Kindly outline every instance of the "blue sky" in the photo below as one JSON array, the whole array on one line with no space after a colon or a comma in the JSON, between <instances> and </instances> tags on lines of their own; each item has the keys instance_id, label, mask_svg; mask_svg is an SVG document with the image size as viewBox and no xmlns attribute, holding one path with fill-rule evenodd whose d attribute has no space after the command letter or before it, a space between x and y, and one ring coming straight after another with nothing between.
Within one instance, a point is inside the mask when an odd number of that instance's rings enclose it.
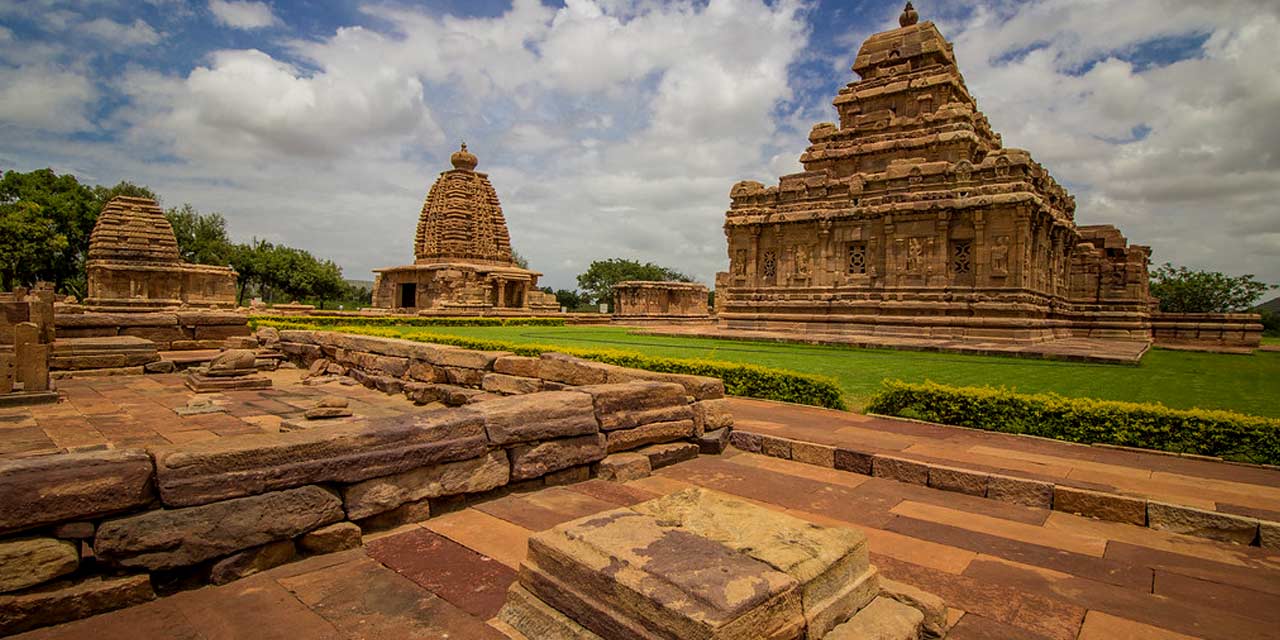
<instances>
[{"instance_id":1,"label":"blue sky","mask_svg":"<svg viewBox=\"0 0 1280 640\"><path fill-rule=\"evenodd\" d=\"M568 287L592 259L620 256L660 262L709 281L727 262L721 224L730 186L740 178L770 182L797 169L811 124L835 118L829 100L854 75L848 70L859 43L869 34L895 26L900 4L868 1L734 0L663 2L648 0L438 0L430 2L93 0L0 0L0 168L26 170L48 166L106 185L123 179L149 185L172 207L184 203L226 215L234 238L265 237L335 259L350 278L371 278L370 269L410 261L412 236L422 199L459 139L465 138L498 189L516 247L553 287ZM1280 279L1280 45L1271 37L1280 27L1280 8L1260 0L922 1L915 6L953 41L970 90L1008 146L1025 147L1077 196L1079 223L1116 223L1134 243L1154 246L1154 259Z\"/></svg>"}]
</instances>

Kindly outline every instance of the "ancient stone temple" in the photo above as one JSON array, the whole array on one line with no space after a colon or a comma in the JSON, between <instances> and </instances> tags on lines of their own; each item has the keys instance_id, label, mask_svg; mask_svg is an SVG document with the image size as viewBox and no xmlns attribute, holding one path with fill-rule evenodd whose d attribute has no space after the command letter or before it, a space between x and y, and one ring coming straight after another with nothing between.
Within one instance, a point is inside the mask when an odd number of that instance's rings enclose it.
<instances>
[{"instance_id":1,"label":"ancient stone temple","mask_svg":"<svg viewBox=\"0 0 1280 640\"><path fill-rule=\"evenodd\" d=\"M504 313L555 312L560 309L553 296L537 289L537 281L541 274L521 267L514 262L507 228L496 191L485 173L475 171L479 159L463 145L451 157L453 169L442 172L429 191L422 209L416 235L414 264L376 270L373 298L374 306L421 313L500 314Z\"/></svg>"},{"instance_id":2,"label":"ancient stone temple","mask_svg":"<svg viewBox=\"0 0 1280 640\"><path fill-rule=\"evenodd\" d=\"M614 319L621 321L643 321L674 322L709 319L707 287L701 283L666 281L624 281L614 285Z\"/></svg>"},{"instance_id":3,"label":"ancient stone temple","mask_svg":"<svg viewBox=\"0 0 1280 640\"><path fill-rule=\"evenodd\" d=\"M716 277L721 328L786 330L909 337L1035 342L1073 336L1151 339L1147 247L1130 245L1113 226L1077 227L1074 199L1027 151L1004 147L967 90L951 47L932 22L920 22L909 3L898 28L871 36L860 48L852 69L861 78L841 89L834 100L840 123L819 123L809 132L810 145L800 158L804 172L783 176L775 187L748 180L734 185L725 222L730 268Z\"/></svg>"},{"instance_id":4,"label":"ancient stone temple","mask_svg":"<svg viewBox=\"0 0 1280 640\"><path fill-rule=\"evenodd\" d=\"M99 215L91 234L87 265L88 295L86 307L108 310L154 310L158 308L185 306L216 307L231 307L236 305L236 272L228 267L187 264L182 262L173 230L156 201L146 198L118 196L110 201Z\"/></svg>"}]
</instances>

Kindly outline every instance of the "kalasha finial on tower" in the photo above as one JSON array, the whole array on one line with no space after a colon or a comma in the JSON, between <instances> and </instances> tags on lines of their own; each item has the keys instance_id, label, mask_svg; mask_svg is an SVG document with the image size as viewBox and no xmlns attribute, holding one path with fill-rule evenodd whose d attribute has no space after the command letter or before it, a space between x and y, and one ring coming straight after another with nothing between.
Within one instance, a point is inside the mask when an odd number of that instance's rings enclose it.
<instances>
[{"instance_id":1,"label":"kalasha finial on tower","mask_svg":"<svg viewBox=\"0 0 1280 640\"><path fill-rule=\"evenodd\" d=\"M910 1L908 1L905 6L903 12L899 18L900 27L906 27L914 25L917 23L919 16Z\"/></svg>"},{"instance_id":2,"label":"kalasha finial on tower","mask_svg":"<svg viewBox=\"0 0 1280 640\"><path fill-rule=\"evenodd\" d=\"M474 170L478 162L477 157L468 151L465 141L462 141L459 150L451 155L451 162L455 169Z\"/></svg>"}]
</instances>

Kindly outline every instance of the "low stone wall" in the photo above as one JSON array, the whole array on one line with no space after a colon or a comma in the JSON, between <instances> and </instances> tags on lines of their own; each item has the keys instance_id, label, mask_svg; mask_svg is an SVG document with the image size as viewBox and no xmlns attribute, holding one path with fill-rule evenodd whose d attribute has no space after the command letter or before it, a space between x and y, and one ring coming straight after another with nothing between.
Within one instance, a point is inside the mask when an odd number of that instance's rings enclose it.
<instances>
[{"instance_id":1,"label":"low stone wall","mask_svg":"<svg viewBox=\"0 0 1280 640\"><path fill-rule=\"evenodd\" d=\"M58 338L74 338L128 336L140 337L155 342L158 350L220 349L227 338L251 335L245 314L227 311L189 310L168 312L118 313L89 312L70 305L57 305L54 319Z\"/></svg>"},{"instance_id":2,"label":"low stone wall","mask_svg":"<svg viewBox=\"0 0 1280 640\"><path fill-rule=\"evenodd\" d=\"M669 376L587 363L564 357L526 358L393 340L321 332L279 331L279 346L325 366L335 366L373 386L396 387L437 404L456 389L468 406L428 408L401 416L141 449L91 451L0 461L0 636L143 602L160 593L207 582L221 584L309 554L336 551L359 545L362 532L427 519L433 511L499 492L582 481L595 474L621 479L613 457L643 458L645 469L724 449L732 428L719 380L689 376ZM481 388L423 382L441 376Z\"/></svg>"},{"instance_id":3,"label":"low stone wall","mask_svg":"<svg viewBox=\"0 0 1280 640\"><path fill-rule=\"evenodd\" d=\"M1157 346L1211 350L1252 350L1260 347L1263 328L1260 315L1255 314L1191 314L1153 313L1150 318L1152 335Z\"/></svg>"}]
</instances>

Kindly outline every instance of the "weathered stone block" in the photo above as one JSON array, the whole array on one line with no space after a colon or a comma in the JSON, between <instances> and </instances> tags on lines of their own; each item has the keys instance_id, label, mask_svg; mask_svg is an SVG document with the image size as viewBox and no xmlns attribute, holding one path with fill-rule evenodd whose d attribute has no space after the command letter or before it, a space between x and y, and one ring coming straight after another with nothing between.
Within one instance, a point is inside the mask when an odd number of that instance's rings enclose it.
<instances>
[{"instance_id":1,"label":"weathered stone block","mask_svg":"<svg viewBox=\"0 0 1280 640\"><path fill-rule=\"evenodd\" d=\"M142 450L105 450L0 461L0 518L0 533L7 533L64 521L91 519L147 505L153 498L152 482L153 470L151 458Z\"/></svg>"},{"instance_id":2,"label":"weathered stone block","mask_svg":"<svg viewBox=\"0 0 1280 640\"><path fill-rule=\"evenodd\" d=\"M1064 486L1056 484L1054 492L1053 509L1059 511L1090 517L1142 526L1146 525L1147 505L1146 500Z\"/></svg>"},{"instance_id":3,"label":"weathered stone block","mask_svg":"<svg viewBox=\"0 0 1280 640\"><path fill-rule=\"evenodd\" d=\"M310 430L276 434L248 435L174 446L155 447L154 452L161 495L167 506L187 506L318 482L354 482L434 464L477 457L487 449L483 417L471 411L441 409Z\"/></svg>"},{"instance_id":4,"label":"weathered stone block","mask_svg":"<svg viewBox=\"0 0 1280 640\"><path fill-rule=\"evenodd\" d=\"M615 453L607 456L596 465L596 474L600 479L618 482L623 482L648 477L652 469L649 457L638 453Z\"/></svg>"},{"instance_id":5,"label":"weathered stone block","mask_svg":"<svg viewBox=\"0 0 1280 640\"><path fill-rule=\"evenodd\" d=\"M835 447L831 446L800 441L791 441L790 446L792 460L825 468L834 468L834 459Z\"/></svg>"},{"instance_id":6,"label":"weathered stone block","mask_svg":"<svg viewBox=\"0 0 1280 640\"><path fill-rule=\"evenodd\" d=\"M1053 505L1054 483L994 474L988 476L986 498L1038 508L1051 509Z\"/></svg>"},{"instance_id":7,"label":"weathered stone block","mask_svg":"<svg viewBox=\"0 0 1280 640\"><path fill-rule=\"evenodd\" d=\"M772 457L787 459L791 459L792 455L792 441L787 439L766 435L762 435L760 453Z\"/></svg>"},{"instance_id":8,"label":"weathered stone block","mask_svg":"<svg viewBox=\"0 0 1280 640\"><path fill-rule=\"evenodd\" d=\"M493 371L500 374L529 378L538 378L539 372L540 358L534 357L516 356L503 356L493 362Z\"/></svg>"},{"instance_id":9,"label":"weathered stone block","mask_svg":"<svg viewBox=\"0 0 1280 640\"><path fill-rule=\"evenodd\" d=\"M291 540L281 540L235 553L215 562L210 569L209 579L212 584L221 585L246 577L289 562L296 557L296 550Z\"/></svg>"},{"instance_id":10,"label":"weathered stone block","mask_svg":"<svg viewBox=\"0 0 1280 640\"><path fill-rule=\"evenodd\" d=\"M62 623L146 602L156 598L149 577L144 574L118 577L93 577L77 582L61 581L33 589L0 596L0 635L16 634L34 628Z\"/></svg>"},{"instance_id":11,"label":"weathered stone block","mask_svg":"<svg viewBox=\"0 0 1280 640\"><path fill-rule=\"evenodd\" d=\"M456 367L483 370L492 370L493 363L499 358L514 355L508 352L500 351L479 351L463 349L451 349L447 350L441 350L426 359L441 367Z\"/></svg>"},{"instance_id":12,"label":"weathered stone block","mask_svg":"<svg viewBox=\"0 0 1280 640\"><path fill-rule=\"evenodd\" d=\"M695 400L702 400L715 399L724 397L724 384L719 378L692 375L656 372L610 365L603 365L606 369L606 383L619 383L640 380L674 383L679 384L685 388L685 393Z\"/></svg>"},{"instance_id":13,"label":"weathered stone block","mask_svg":"<svg viewBox=\"0 0 1280 640\"><path fill-rule=\"evenodd\" d=\"M887 579L882 577L880 581L880 596L894 600L920 611L923 617L922 624L925 637L938 638L944 637L947 629L947 608L944 601L937 596L907 584Z\"/></svg>"},{"instance_id":14,"label":"weathered stone block","mask_svg":"<svg viewBox=\"0 0 1280 640\"><path fill-rule=\"evenodd\" d=\"M79 555L77 545L63 540L33 537L0 541L0 593L22 589L43 583L76 570L79 564Z\"/></svg>"},{"instance_id":15,"label":"weathered stone block","mask_svg":"<svg viewBox=\"0 0 1280 640\"><path fill-rule=\"evenodd\" d=\"M649 445L641 448L635 452L649 457L651 469L657 469L684 461L691 460L697 457L699 453L699 446L693 443L685 442L674 442L669 443Z\"/></svg>"},{"instance_id":16,"label":"weathered stone block","mask_svg":"<svg viewBox=\"0 0 1280 640\"><path fill-rule=\"evenodd\" d=\"M1280 523L1268 521L1259 521L1259 540L1261 548L1275 550L1280 549Z\"/></svg>"},{"instance_id":17,"label":"weathered stone block","mask_svg":"<svg viewBox=\"0 0 1280 640\"><path fill-rule=\"evenodd\" d=\"M589 434L597 432L599 428L590 395L575 391L558 391L508 397L485 402L474 409L485 417L485 428L491 444L502 446L515 443Z\"/></svg>"},{"instance_id":18,"label":"weathered stone block","mask_svg":"<svg viewBox=\"0 0 1280 640\"><path fill-rule=\"evenodd\" d=\"M358 520L396 508L405 503L446 495L481 492L505 485L509 478L509 466L506 452L499 450L477 458L428 466L397 474L359 482L343 489L343 499L348 519Z\"/></svg>"},{"instance_id":19,"label":"weathered stone block","mask_svg":"<svg viewBox=\"0 0 1280 640\"><path fill-rule=\"evenodd\" d=\"M661 526L670 526L719 543L733 550L765 563L795 579L801 592L802 606L808 629L807 637L815 640L872 600L879 591L877 575L870 566L865 534L852 529L820 526L706 489L693 488L635 505L630 509L654 517Z\"/></svg>"},{"instance_id":20,"label":"weathered stone block","mask_svg":"<svg viewBox=\"0 0 1280 640\"><path fill-rule=\"evenodd\" d=\"M317 486L306 486L293 489L234 499L202 506L149 512L106 521L99 526L94 545L96 557L112 565L159 570L188 566L237 551L296 536L344 518L339 497Z\"/></svg>"},{"instance_id":21,"label":"weathered stone block","mask_svg":"<svg viewBox=\"0 0 1280 640\"><path fill-rule=\"evenodd\" d=\"M606 382L606 366L558 353L543 353L540 359L537 377L547 380L577 386L602 384Z\"/></svg>"},{"instance_id":22,"label":"weathered stone block","mask_svg":"<svg viewBox=\"0 0 1280 640\"><path fill-rule=\"evenodd\" d=\"M529 640L602 640L602 638L532 595L517 583L511 586L508 592L506 601L497 616L499 620L506 624Z\"/></svg>"},{"instance_id":23,"label":"weathered stone block","mask_svg":"<svg viewBox=\"0 0 1280 640\"><path fill-rule=\"evenodd\" d=\"M930 465L928 475L928 486L938 489L957 492L982 497L986 495L987 485L989 474L963 469L937 465Z\"/></svg>"},{"instance_id":24,"label":"weathered stone block","mask_svg":"<svg viewBox=\"0 0 1280 640\"><path fill-rule=\"evenodd\" d=\"M590 394L603 431L630 428L647 423L694 419L693 409L685 400L684 389L678 385L669 383L643 382L582 386L574 390Z\"/></svg>"},{"instance_id":25,"label":"weathered stone block","mask_svg":"<svg viewBox=\"0 0 1280 640\"><path fill-rule=\"evenodd\" d=\"M704 432L701 436L696 436L696 443L701 454L717 455L723 452L725 448L729 445L732 428L726 427L724 428Z\"/></svg>"},{"instance_id":26,"label":"weathered stone block","mask_svg":"<svg viewBox=\"0 0 1280 640\"><path fill-rule=\"evenodd\" d=\"M1257 519L1153 501L1147 503L1148 526L1152 528L1243 545L1251 545L1258 535L1258 523Z\"/></svg>"},{"instance_id":27,"label":"weathered stone block","mask_svg":"<svg viewBox=\"0 0 1280 640\"><path fill-rule=\"evenodd\" d=\"M924 616L921 612L914 608L887 597L878 597L855 615L847 622L836 627L826 636L826 640L915 640L919 639Z\"/></svg>"},{"instance_id":28,"label":"weathered stone block","mask_svg":"<svg viewBox=\"0 0 1280 640\"><path fill-rule=\"evenodd\" d=\"M485 371L481 370L461 367L447 367L441 367L445 374L447 382L451 384L470 387L480 387L483 383L485 375Z\"/></svg>"},{"instance_id":29,"label":"weathered stone block","mask_svg":"<svg viewBox=\"0 0 1280 640\"><path fill-rule=\"evenodd\" d=\"M543 479L544 485L549 487L554 486L559 486L584 482L590 479L591 470L590 465L581 465L546 474Z\"/></svg>"},{"instance_id":30,"label":"weathered stone block","mask_svg":"<svg viewBox=\"0 0 1280 640\"><path fill-rule=\"evenodd\" d=\"M59 524L52 529L53 536L58 538L73 539L92 539L96 530L94 523L85 521L69 522Z\"/></svg>"},{"instance_id":31,"label":"weathered stone block","mask_svg":"<svg viewBox=\"0 0 1280 640\"><path fill-rule=\"evenodd\" d=\"M540 477L548 473L601 460L606 456L606 443L604 434L597 433L574 437L556 439L534 444L517 445L509 450L511 461L511 474L510 478L512 482Z\"/></svg>"},{"instance_id":32,"label":"weathered stone block","mask_svg":"<svg viewBox=\"0 0 1280 640\"><path fill-rule=\"evenodd\" d=\"M694 412L695 430L695 436L700 436L707 431L711 431L734 426L734 418L728 404L728 399L721 398L697 401L692 404Z\"/></svg>"},{"instance_id":33,"label":"weathered stone block","mask_svg":"<svg viewBox=\"0 0 1280 640\"><path fill-rule=\"evenodd\" d=\"M362 533L359 526L351 522L338 522L304 534L298 541L298 545L305 552L313 554L323 554L337 552L362 546Z\"/></svg>"},{"instance_id":34,"label":"weathered stone block","mask_svg":"<svg viewBox=\"0 0 1280 640\"><path fill-rule=\"evenodd\" d=\"M481 388L486 391L508 395L519 395L536 393L542 390L543 382L540 378L515 376L497 373L485 373L482 380Z\"/></svg>"},{"instance_id":35,"label":"weathered stone block","mask_svg":"<svg viewBox=\"0 0 1280 640\"><path fill-rule=\"evenodd\" d=\"M760 453L762 448L762 437L758 434L737 430L733 430L730 435L729 441L731 445L740 450L751 453Z\"/></svg>"},{"instance_id":36,"label":"weathered stone block","mask_svg":"<svg viewBox=\"0 0 1280 640\"><path fill-rule=\"evenodd\" d=\"M929 469L927 464L912 460L891 456L878 454L873 456L872 475L878 477L914 484L927 485Z\"/></svg>"},{"instance_id":37,"label":"weathered stone block","mask_svg":"<svg viewBox=\"0 0 1280 640\"><path fill-rule=\"evenodd\" d=\"M661 526L655 518L627 509L617 509L576 520L530 537L528 555L520 570L519 583L530 593L602 637L657 637L702 640L737 638L788 639L796 637L805 626L796 581L788 575L715 542L683 530Z\"/></svg>"},{"instance_id":38,"label":"weathered stone block","mask_svg":"<svg viewBox=\"0 0 1280 640\"><path fill-rule=\"evenodd\" d=\"M409 360L408 377L413 380L428 383L446 381L446 376L441 369L423 360Z\"/></svg>"},{"instance_id":39,"label":"weathered stone block","mask_svg":"<svg viewBox=\"0 0 1280 640\"><path fill-rule=\"evenodd\" d=\"M607 432L607 444L609 453L631 449L648 444L669 442L686 438L692 436L693 428L692 420L682 420L670 422L661 422L646 424L633 428Z\"/></svg>"},{"instance_id":40,"label":"weathered stone block","mask_svg":"<svg viewBox=\"0 0 1280 640\"><path fill-rule=\"evenodd\" d=\"M404 525L426 521L432 513L431 498L418 501L406 503L394 509L361 520L358 524L363 531L367 532L391 529Z\"/></svg>"}]
</instances>

